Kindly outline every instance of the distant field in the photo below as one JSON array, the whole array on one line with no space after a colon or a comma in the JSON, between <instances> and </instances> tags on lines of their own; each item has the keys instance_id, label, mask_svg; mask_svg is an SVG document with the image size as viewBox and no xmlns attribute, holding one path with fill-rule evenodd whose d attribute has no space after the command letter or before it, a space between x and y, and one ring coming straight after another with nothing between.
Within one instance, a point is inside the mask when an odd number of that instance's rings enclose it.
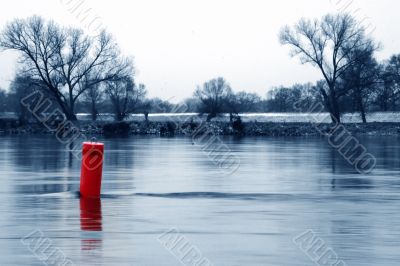
<instances>
[{"instance_id":1,"label":"distant field","mask_svg":"<svg viewBox=\"0 0 400 266\"><path fill-rule=\"evenodd\" d=\"M242 121L247 122L269 122L292 123L297 123L295 122L303 123L321 121L324 123L328 123L332 122L328 113L312 114L286 113L249 113L247 114L241 114ZM190 121L191 119L195 120L199 116L194 113L164 113L160 114L149 114L149 120L157 122L174 121ZM400 122L400 112L377 112L367 114L367 122ZM357 113L349 113L342 116L342 121L345 123L362 123L361 116ZM129 117L128 121L144 121L144 114L134 114ZM213 121L228 121L230 115L226 114L213 119ZM113 116L109 114L104 114L99 117L100 120L112 120ZM82 120L90 120L90 115L86 114L78 114L78 118ZM204 115L201 119L205 119Z\"/></svg>"},{"instance_id":2,"label":"distant field","mask_svg":"<svg viewBox=\"0 0 400 266\"><path fill-rule=\"evenodd\" d=\"M313 114L301 113L249 113L240 115L244 122L260 122L301 123L320 121L324 123L330 123L331 121L328 113ZM158 113L153 114L149 114L149 120L156 122L176 121L178 122L194 120L198 119L200 117L195 113ZM400 122L400 112L376 112L367 114L367 122ZM345 123L362 123L361 116L357 113L347 113L342 116L342 121ZM128 117L127 121L144 121L144 114L133 114ZM99 121L113 121L115 117L111 114L101 114L98 118ZM87 121L91 119L90 114L80 113L77 115L79 120ZM0 113L0 118L17 118L17 116L13 113ZM228 121L230 115L226 114L213 119L213 121ZM203 121L206 116L202 116Z\"/></svg>"}]
</instances>

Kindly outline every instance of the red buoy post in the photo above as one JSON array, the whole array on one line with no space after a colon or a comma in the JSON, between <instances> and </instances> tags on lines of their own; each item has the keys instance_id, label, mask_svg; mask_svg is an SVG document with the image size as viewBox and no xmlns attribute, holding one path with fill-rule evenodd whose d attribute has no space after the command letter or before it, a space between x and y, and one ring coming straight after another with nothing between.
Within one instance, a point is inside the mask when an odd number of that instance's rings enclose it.
<instances>
[{"instance_id":1,"label":"red buoy post","mask_svg":"<svg viewBox=\"0 0 400 266\"><path fill-rule=\"evenodd\" d=\"M102 168L103 164L104 144L96 142L84 142L82 149L82 163L81 167L80 188L80 193L82 197L95 198L99 198L101 191Z\"/></svg>"}]
</instances>

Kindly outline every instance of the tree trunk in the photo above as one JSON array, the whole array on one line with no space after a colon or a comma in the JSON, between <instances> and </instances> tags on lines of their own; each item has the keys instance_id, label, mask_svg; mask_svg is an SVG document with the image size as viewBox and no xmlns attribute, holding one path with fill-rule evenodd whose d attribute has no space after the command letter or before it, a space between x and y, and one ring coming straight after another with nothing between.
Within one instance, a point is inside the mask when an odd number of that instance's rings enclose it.
<instances>
[{"instance_id":1,"label":"tree trunk","mask_svg":"<svg viewBox=\"0 0 400 266\"><path fill-rule=\"evenodd\" d=\"M334 89L334 87L330 86L329 87L329 93L328 95L324 89L320 89L321 95L322 95L325 106L329 113L333 123L335 124L337 123L341 123L340 111L336 96Z\"/></svg>"},{"instance_id":2,"label":"tree trunk","mask_svg":"<svg viewBox=\"0 0 400 266\"><path fill-rule=\"evenodd\" d=\"M333 104L333 111L332 122L335 123L336 123L336 122L340 124L341 122L341 115L337 101L337 100L335 97L333 100L332 98Z\"/></svg>"},{"instance_id":3,"label":"tree trunk","mask_svg":"<svg viewBox=\"0 0 400 266\"><path fill-rule=\"evenodd\" d=\"M97 113L96 112L92 112L92 121L96 121L97 119Z\"/></svg>"},{"instance_id":4,"label":"tree trunk","mask_svg":"<svg viewBox=\"0 0 400 266\"><path fill-rule=\"evenodd\" d=\"M115 120L119 122L123 121L123 120L125 116L124 112L120 111L123 109L120 106L119 102L118 101L114 101L116 102L113 102L114 112L115 116Z\"/></svg>"},{"instance_id":5,"label":"tree trunk","mask_svg":"<svg viewBox=\"0 0 400 266\"><path fill-rule=\"evenodd\" d=\"M207 115L207 120L205 121L210 122L212 118L216 117L216 113L214 112L212 112Z\"/></svg>"},{"instance_id":6,"label":"tree trunk","mask_svg":"<svg viewBox=\"0 0 400 266\"><path fill-rule=\"evenodd\" d=\"M74 103L73 97L71 91L70 92L70 102L69 107L67 104L66 109L67 113L66 115L68 120L73 121L77 121L77 118L74 112L74 107L75 101Z\"/></svg>"},{"instance_id":7,"label":"tree trunk","mask_svg":"<svg viewBox=\"0 0 400 266\"><path fill-rule=\"evenodd\" d=\"M358 86L356 89L356 100L358 107L359 110L362 118L362 122L365 123L367 123L366 119L366 115L365 108L362 97L361 90Z\"/></svg>"},{"instance_id":8,"label":"tree trunk","mask_svg":"<svg viewBox=\"0 0 400 266\"><path fill-rule=\"evenodd\" d=\"M367 123L366 116L364 108L361 110L361 114L362 120L364 124Z\"/></svg>"},{"instance_id":9,"label":"tree trunk","mask_svg":"<svg viewBox=\"0 0 400 266\"><path fill-rule=\"evenodd\" d=\"M323 95L325 103L326 108L328 109L332 122L333 123L341 123L341 115L339 107L335 94L331 91L329 96L325 94L326 95Z\"/></svg>"},{"instance_id":10,"label":"tree trunk","mask_svg":"<svg viewBox=\"0 0 400 266\"><path fill-rule=\"evenodd\" d=\"M339 123L339 124L341 123L341 119L340 114L339 114L336 112L330 112L330 116L332 121L332 123Z\"/></svg>"},{"instance_id":11,"label":"tree trunk","mask_svg":"<svg viewBox=\"0 0 400 266\"><path fill-rule=\"evenodd\" d=\"M60 96L55 93L53 94L61 110L64 114L66 119L72 121L77 121L77 118L75 114L74 113L74 106L73 101L70 107L67 102L63 101Z\"/></svg>"},{"instance_id":12,"label":"tree trunk","mask_svg":"<svg viewBox=\"0 0 400 266\"><path fill-rule=\"evenodd\" d=\"M387 103L385 99L382 99L381 102L381 108L383 112L387 112L388 108L387 107Z\"/></svg>"},{"instance_id":13,"label":"tree trunk","mask_svg":"<svg viewBox=\"0 0 400 266\"><path fill-rule=\"evenodd\" d=\"M26 124L27 120L27 111L26 107L22 105L21 101L20 99L20 104L19 104L20 106L18 111L18 115L19 123L22 125Z\"/></svg>"},{"instance_id":14,"label":"tree trunk","mask_svg":"<svg viewBox=\"0 0 400 266\"><path fill-rule=\"evenodd\" d=\"M330 87L330 97L329 97L332 109L331 112L332 123L341 123L341 114L339 106L337 97L336 96L335 89L334 87Z\"/></svg>"},{"instance_id":15,"label":"tree trunk","mask_svg":"<svg viewBox=\"0 0 400 266\"><path fill-rule=\"evenodd\" d=\"M74 98L72 93L72 89L70 87L69 94L69 101L70 103L68 107L68 112L69 114L67 116L68 120L75 121L77 120L77 118L74 112L74 105L75 103Z\"/></svg>"},{"instance_id":16,"label":"tree trunk","mask_svg":"<svg viewBox=\"0 0 400 266\"><path fill-rule=\"evenodd\" d=\"M76 115L72 112L73 113L69 112L65 114L67 119L68 120L73 121L77 121L77 119Z\"/></svg>"},{"instance_id":17,"label":"tree trunk","mask_svg":"<svg viewBox=\"0 0 400 266\"><path fill-rule=\"evenodd\" d=\"M91 111L92 121L96 121L97 119L98 112L96 106L95 102L93 100L92 102L92 106Z\"/></svg>"},{"instance_id":18,"label":"tree trunk","mask_svg":"<svg viewBox=\"0 0 400 266\"><path fill-rule=\"evenodd\" d=\"M121 112L120 112L116 114L116 120L119 122L123 121L126 115L127 114L125 114Z\"/></svg>"}]
</instances>

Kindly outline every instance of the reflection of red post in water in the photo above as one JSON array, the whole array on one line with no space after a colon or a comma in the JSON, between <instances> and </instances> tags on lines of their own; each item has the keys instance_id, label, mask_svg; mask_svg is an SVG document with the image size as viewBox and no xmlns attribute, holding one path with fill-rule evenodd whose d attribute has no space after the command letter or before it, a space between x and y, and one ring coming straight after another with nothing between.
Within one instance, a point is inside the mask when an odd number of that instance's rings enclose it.
<instances>
[{"instance_id":1,"label":"reflection of red post in water","mask_svg":"<svg viewBox=\"0 0 400 266\"><path fill-rule=\"evenodd\" d=\"M80 226L82 231L102 231L102 219L101 202L100 198L88 198L80 197ZM100 249L102 242L101 236L93 236L89 238L82 238L82 245L81 249L86 251L91 250Z\"/></svg>"},{"instance_id":2,"label":"reflection of red post in water","mask_svg":"<svg viewBox=\"0 0 400 266\"><path fill-rule=\"evenodd\" d=\"M100 198L87 198L81 197L80 200L80 214L81 230L86 231L102 231L102 221L101 202Z\"/></svg>"},{"instance_id":3,"label":"reflection of red post in water","mask_svg":"<svg viewBox=\"0 0 400 266\"><path fill-rule=\"evenodd\" d=\"M103 162L104 144L95 142L83 142L82 155L81 175L80 180L80 194L84 197L99 198L101 190L102 168Z\"/></svg>"}]
</instances>

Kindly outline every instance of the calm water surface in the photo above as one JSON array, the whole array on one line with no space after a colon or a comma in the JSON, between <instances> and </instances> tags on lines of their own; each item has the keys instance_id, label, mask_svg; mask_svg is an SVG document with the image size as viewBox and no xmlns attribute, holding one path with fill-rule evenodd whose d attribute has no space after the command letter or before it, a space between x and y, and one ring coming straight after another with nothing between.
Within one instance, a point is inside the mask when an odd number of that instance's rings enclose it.
<instances>
[{"instance_id":1,"label":"calm water surface","mask_svg":"<svg viewBox=\"0 0 400 266\"><path fill-rule=\"evenodd\" d=\"M21 238L35 230L40 230L51 242L51 247L59 249L76 265L181 265L179 259L170 253L158 240L159 235L173 228L177 229L191 245L196 247L215 265L314 265L309 257L293 244L292 239L310 228L349 265L400 265L400 137L366 137L359 139L377 159L378 165L370 175L360 175L322 138L263 138L223 139L241 160L240 168L232 175L223 175L202 150L187 138L134 137L125 139L105 139L106 153L101 201L90 202L78 198L80 163L53 136L41 137L3 137L0 142L0 265L45 265L21 243Z\"/></svg>"}]
</instances>

